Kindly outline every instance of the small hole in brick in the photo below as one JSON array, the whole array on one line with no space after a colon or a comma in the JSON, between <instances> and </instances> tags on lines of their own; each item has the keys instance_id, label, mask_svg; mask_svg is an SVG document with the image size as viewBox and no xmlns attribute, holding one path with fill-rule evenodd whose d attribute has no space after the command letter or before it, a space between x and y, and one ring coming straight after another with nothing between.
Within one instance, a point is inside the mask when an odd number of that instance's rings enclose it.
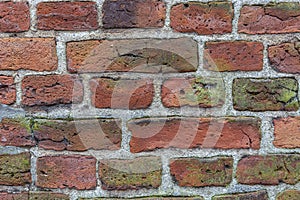
<instances>
[{"instance_id":1,"label":"small hole in brick","mask_svg":"<svg viewBox=\"0 0 300 200\"><path fill-rule=\"evenodd\" d=\"M188 8L190 6L188 5L190 4L186 3L184 4L183 4L185 8Z\"/></svg>"}]
</instances>

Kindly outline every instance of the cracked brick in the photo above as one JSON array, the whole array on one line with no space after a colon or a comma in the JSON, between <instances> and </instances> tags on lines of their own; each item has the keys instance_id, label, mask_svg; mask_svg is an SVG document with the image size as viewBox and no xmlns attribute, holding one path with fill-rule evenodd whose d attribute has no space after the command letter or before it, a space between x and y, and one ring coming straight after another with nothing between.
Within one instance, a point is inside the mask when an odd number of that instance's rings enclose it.
<instances>
[{"instance_id":1,"label":"cracked brick","mask_svg":"<svg viewBox=\"0 0 300 200\"><path fill-rule=\"evenodd\" d=\"M284 43L277 45L270 46L268 49L270 63L271 65L276 71L284 73L300 73L300 42L291 42L289 43Z\"/></svg>"},{"instance_id":2,"label":"cracked brick","mask_svg":"<svg viewBox=\"0 0 300 200\"><path fill-rule=\"evenodd\" d=\"M238 33L257 34L261 34L284 33L289 33L300 32L300 3L296 2L282 2L280 3L270 3L266 5L257 5L249 6L251 5L246 5L242 7L238 24Z\"/></svg>"},{"instance_id":3,"label":"cracked brick","mask_svg":"<svg viewBox=\"0 0 300 200\"><path fill-rule=\"evenodd\" d=\"M295 154L295 155L290 154L282 155L278 154L278 155L254 156L247 156L241 159L238 163L236 175L237 180L239 183L251 185L257 184L266 185L277 185L281 183L294 184L298 183L300 179L300 156Z\"/></svg>"},{"instance_id":4,"label":"cracked brick","mask_svg":"<svg viewBox=\"0 0 300 200\"><path fill-rule=\"evenodd\" d=\"M229 157L216 157L214 158L205 159L193 158L178 158L170 160L170 172L176 182L179 186L186 187L194 187L217 186L225 186L229 184L232 179L233 165L233 159Z\"/></svg>"},{"instance_id":5,"label":"cracked brick","mask_svg":"<svg viewBox=\"0 0 300 200\"><path fill-rule=\"evenodd\" d=\"M294 111L298 110L299 106L299 102L297 94L298 92L298 84L296 79L292 78L271 78L267 79L259 78L238 78L233 81L233 105L236 110L245 111L245 110L254 111Z\"/></svg>"},{"instance_id":6,"label":"cracked brick","mask_svg":"<svg viewBox=\"0 0 300 200\"><path fill-rule=\"evenodd\" d=\"M247 148L259 149L260 145L260 120L256 118L245 117L237 118L232 117L226 118L175 118L151 118L135 119L128 122L128 128L132 135L130 142L130 150L134 153L145 151L150 151L162 148L170 148L172 147L185 149L202 148L239 149L237 148L249 149Z\"/></svg>"}]
</instances>

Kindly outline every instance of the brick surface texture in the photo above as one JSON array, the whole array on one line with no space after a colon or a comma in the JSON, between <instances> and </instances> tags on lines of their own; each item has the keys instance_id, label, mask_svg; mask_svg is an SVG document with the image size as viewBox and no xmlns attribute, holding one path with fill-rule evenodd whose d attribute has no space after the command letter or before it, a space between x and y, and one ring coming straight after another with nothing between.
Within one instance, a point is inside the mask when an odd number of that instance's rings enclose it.
<instances>
[{"instance_id":1,"label":"brick surface texture","mask_svg":"<svg viewBox=\"0 0 300 200\"><path fill-rule=\"evenodd\" d=\"M277 1L255 0L204 1L200 0L4 0L0 2L0 200L182 200L300 200L300 104L299 100L300 66L300 0Z\"/></svg>"}]
</instances>

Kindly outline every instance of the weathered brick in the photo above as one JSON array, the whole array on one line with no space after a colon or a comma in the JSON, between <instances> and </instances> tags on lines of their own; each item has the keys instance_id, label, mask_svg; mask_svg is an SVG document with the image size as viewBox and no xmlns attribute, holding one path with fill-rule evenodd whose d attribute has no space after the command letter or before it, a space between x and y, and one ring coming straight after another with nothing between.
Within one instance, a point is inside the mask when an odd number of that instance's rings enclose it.
<instances>
[{"instance_id":1,"label":"weathered brick","mask_svg":"<svg viewBox=\"0 0 300 200\"><path fill-rule=\"evenodd\" d=\"M289 117L285 118L277 118L273 120L274 128L274 135L275 137L273 143L276 147L283 148L299 148L300 146L300 117Z\"/></svg>"},{"instance_id":2,"label":"weathered brick","mask_svg":"<svg viewBox=\"0 0 300 200\"><path fill-rule=\"evenodd\" d=\"M31 176L30 169L31 165L30 160L30 153L22 153L20 154L11 155L7 154L0 155L0 185L6 185L21 186L32 183L31 182Z\"/></svg>"},{"instance_id":3,"label":"weathered brick","mask_svg":"<svg viewBox=\"0 0 300 200\"><path fill-rule=\"evenodd\" d=\"M103 6L102 10L103 14L103 28L144 28L159 27L163 27L166 16L166 7L164 2L160 0L133 0L129 1L125 0L105 0Z\"/></svg>"},{"instance_id":4,"label":"weathered brick","mask_svg":"<svg viewBox=\"0 0 300 200\"><path fill-rule=\"evenodd\" d=\"M0 195L0 200L28 200L28 194L27 192L17 193L11 193L1 192Z\"/></svg>"},{"instance_id":5,"label":"weathered brick","mask_svg":"<svg viewBox=\"0 0 300 200\"><path fill-rule=\"evenodd\" d=\"M179 186L186 187L193 187L216 186L225 186L229 184L232 179L233 163L233 159L228 157L218 157L210 159L188 158L183 158L171 159L170 164L170 170L171 174Z\"/></svg>"},{"instance_id":6,"label":"weathered brick","mask_svg":"<svg viewBox=\"0 0 300 200\"><path fill-rule=\"evenodd\" d=\"M28 3L24 2L15 2L8 1L4 2L0 2L0 32L21 32L29 30L30 24L30 16Z\"/></svg>"},{"instance_id":7,"label":"weathered brick","mask_svg":"<svg viewBox=\"0 0 300 200\"><path fill-rule=\"evenodd\" d=\"M26 70L43 71L51 71L57 69L57 65L56 44L54 38L0 38L0 44L1 54L0 61L1 65L0 66L0 70L18 70L22 69Z\"/></svg>"},{"instance_id":8,"label":"weathered brick","mask_svg":"<svg viewBox=\"0 0 300 200\"><path fill-rule=\"evenodd\" d=\"M99 198L101 197L97 198L80 198L80 200L112 200L123 199L140 200L203 200L203 198L201 197L162 197L156 196L158 197L153 197L137 198Z\"/></svg>"},{"instance_id":9,"label":"weathered brick","mask_svg":"<svg viewBox=\"0 0 300 200\"><path fill-rule=\"evenodd\" d=\"M252 6L246 5L242 7L239 20L238 26L238 30L240 33L255 34L262 34L283 33L287 33L300 32L300 4L296 2L283 2L279 3L272 3L265 5L256 5Z\"/></svg>"},{"instance_id":10,"label":"weathered brick","mask_svg":"<svg viewBox=\"0 0 300 200\"><path fill-rule=\"evenodd\" d=\"M283 43L278 45L270 46L268 49L270 63L273 68L277 71L285 73L300 73L300 42L296 42L294 43Z\"/></svg>"},{"instance_id":11,"label":"weathered brick","mask_svg":"<svg viewBox=\"0 0 300 200\"><path fill-rule=\"evenodd\" d=\"M238 164L237 168L236 177L238 182L243 184L247 184L254 185L252 184L272 185L276 185L282 182L289 184L296 184L300 179L300 155L278 155L256 156L247 156L241 159Z\"/></svg>"},{"instance_id":12,"label":"weathered brick","mask_svg":"<svg viewBox=\"0 0 300 200\"><path fill-rule=\"evenodd\" d=\"M204 57L204 63L203 67L208 70L224 72L225 71L259 71L263 69L263 44L259 42L235 41L224 41L220 42L208 42L205 44Z\"/></svg>"},{"instance_id":13,"label":"weathered brick","mask_svg":"<svg viewBox=\"0 0 300 200\"><path fill-rule=\"evenodd\" d=\"M181 32L195 32L199 34L205 35L212 34L219 34L230 33L232 30L232 26L233 12L232 3L228 2L210 2L206 3L194 2L189 2L185 3L181 3L176 5L171 8L170 19L171 20L170 24L172 28L176 31Z\"/></svg>"},{"instance_id":14,"label":"weathered brick","mask_svg":"<svg viewBox=\"0 0 300 200\"><path fill-rule=\"evenodd\" d=\"M281 192L281 193L277 195L276 200L299 200L300 198L300 191L298 190L287 190L283 192Z\"/></svg>"},{"instance_id":15,"label":"weathered brick","mask_svg":"<svg viewBox=\"0 0 300 200\"><path fill-rule=\"evenodd\" d=\"M153 100L154 92L154 88L152 80L148 79L138 79L134 80L124 79L115 80L110 78L98 78L90 80L90 85L92 93L91 97L92 99L92 104L97 108L109 108L132 109L139 109L148 108L151 104Z\"/></svg>"},{"instance_id":16,"label":"weathered brick","mask_svg":"<svg viewBox=\"0 0 300 200\"><path fill-rule=\"evenodd\" d=\"M51 105L60 104L81 103L83 96L83 87L81 81L77 76L67 75L40 75L38 76L27 76L23 78L22 85L22 104L26 106L30 106Z\"/></svg>"},{"instance_id":17,"label":"weathered brick","mask_svg":"<svg viewBox=\"0 0 300 200\"><path fill-rule=\"evenodd\" d=\"M69 200L69 196L64 194L48 192L30 192L29 195L29 200Z\"/></svg>"},{"instance_id":18,"label":"weathered brick","mask_svg":"<svg viewBox=\"0 0 300 200\"><path fill-rule=\"evenodd\" d=\"M62 150L77 151L84 151L90 149L102 150L100 149L116 150L120 148L122 135L121 126L121 120L108 119L78 120L73 121L65 120L41 120L35 120L33 131L34 136L38 141L38 146L42 148L47 149L62 151Z\"/></svg>"},{"instance_id":19,"label":"weathered brick","mask_svg":"<svg viewBox=\"0 0 300 200\"><path fill-rule=\"evenodd\" d=\"M128 129L131 131L132 135L130 143L130 150L135 153L145 151L149 151L157 149L173 147L178 148L218 148L222 149L245 148L259 149L260 145L260 120L256 118L245 117L239 118L229 117L231 118L152 118L136 119L128 122Z\"/></svg>"},{"instance_id":20,"label":"weathered brick","mask_svg":"<svg viewBox=\"0 0 300 200\"><path fill-rule=\"evenodd\" d=\"M9 105L14 103L16 99L16 90L14 82L14 78L11 76L0 76L0 104L7 104Z\"/></svg>"},{"instance_id":21,"label":"weathered brick","mask_svg":"<svg viewBox=\"0 0 300 200\"><path fill-rule=\"evenodd\" d=\"M254 111L294 111L298 110L299 106L299 101L297 96L298 90L298 84L295 78L274 78L264 79L260 78L256 79L252 78L238 78L233 81L233 105L236 110L245 111L245 110Z\"/></svg>"},{"instance_id":22,"label":"weathered brick","mask_svg":"<svg viewBox=\"0 0 300 200\"><path fill-rule=\"evenodd\" d=\"M214 200L268 200L268 195L266 191L259 191L255 192L242 193L234 194L227 194L215 196L211 199Z\"/></svg>"},{"instance_id":23,"label":"weathered brick","mask_svg":"<svg viewBox=\"0 0 300 200\"><path fill-rule=\"evenodd\" d=\"M72 188L80 190L92 189L96 187L96 158L89 156L85 156L73 155L71 156L49 156L41 157L37 159L37 179L36 184L38 187L49 188Z\"/></svg>"},{"instance_id":24,"label":"weathered brick","mask_svg":"<svg viewBox=\"0 0 300 200\"><path fill-rule=\"evenodd\" d=\"M155 73L168 73L189 72L196 71L198 66L198 53L197 42L189 38L180 38L176 39L147 39L125 40L93 40L74 42L67 42L67 54L68 70L73 73L96 72L132 72Z\"/></svg>"},{"instance_id":25,"label":"weathered brick","mask_svg":"<svg viewBox=\"0 0 300 200\"><path fill-rule=\"evenodd\" d=\"M223 80L219 78L198 77L196 78L172 78L165 81L162 86L161 91L161 98L162 102L165 107L174 107L191 106L195 106L207 108L212 107L221 106L224 104L225 96L225 88Z\"/></svg>"},{"instance_id":26,"label":"weathered brick","mask_svg":"<svg viewBox=\"0 0 300 200\"><path fill-rule=\"evenodd\" d=\"M162 169L161 162L159 157L141 157L137 158L128 160L116 160L118 159L110 160L104 160L100 161L99 169L99 173L100 179L102 183L102 188L106 190L125 190L130 189L153 188L158 188L161 183Z\"/></svg>"},{"instance_id":27,"label":"weathered brick","mask_svg":"<svg viewBox=\"0 0 300 200\"><path fill-rule=\"evenodd\" d=\"M84 30L94 30L98 28L98 21L97 6L95 2L42 2L37 5L37 25L38 29L45 30L71 30L69 31L75 30L79 31Z\"/></svg>"},{"instance_id":28,"label":"weathered brick","mask_svg":"<svg viewBox=\"0 0 300 200\"><path fill-rule=\"evenodd\" d=\"M35 143L33 137L32 138L30 127L30 123L29 119L10 119L6 118L2 120L0 124L0 146L9 146L26 147L30 147L35 145Z\"/></svg>"}]
</instances>

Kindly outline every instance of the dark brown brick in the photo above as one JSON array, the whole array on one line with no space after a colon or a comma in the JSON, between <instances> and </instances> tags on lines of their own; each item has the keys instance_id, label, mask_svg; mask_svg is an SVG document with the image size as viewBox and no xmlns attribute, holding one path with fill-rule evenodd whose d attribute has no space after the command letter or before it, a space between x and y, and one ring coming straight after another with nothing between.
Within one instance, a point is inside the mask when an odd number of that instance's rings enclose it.
<instances>
[{"instance_id":1,"label":"dark brown brick","mask_svg":"<svg viewBox=\"0 0 300 200\"><path fill-rule=\"evenodd\" d=\"M244 111L248 110L249 111L295 111L299 109L299 102L297 94L298 92L298 84L296 79L292 78L271 78L267 79L259 78L258 79L252 78L238 78L233 81L233 105L236 110Z\"/></svg>"},{"instance_id":2,"label":"dark brown brick","mask_svg":"<svg viewBox=\"0 0 300 200\"><path fill-rule=\"evenodd\" d=\"M221 42L208 42L205 44L204 57L204 68L209 70L222 72L229 71L259 71L263 69L263 44L259 42L235 41L223 41Z\"/></svg>"},{"instance_id":3,"label":"dark brown brick","mask_svg":"<svg viewBox=\"0 0 300 200\"><path fill-rule=\"evenodd\" d=\"M3 2L0 2L0 32L23 32L29 30L30 24L30 18L29 7L27 2L18 2L7 1Z\"/></svg>"},{"instance_id":4,"label":"dark brown brick","mask_svg":"<svg viewBox=\"0 0 300 200\"><path fill-rule=\"evenodd\" d=\"M89 149L103 150L101 149L115 150L120 149L121 143L122 134L121 127L121 121L112 119L93 119L89 120L77 120L73 121L65 120L35 120L34 128L33 132L35 137L38 141L38 146L42 148L47 149L62 151L62 150L77 151L85 151Z\"/></svg>"},{"instance_id":5,"label":"dark brown brick","mask_svg":"<svg viewBox=\"0 0 300 200\"><path fill-rule=\"evenodd\" d=\"M7 104L9 105L14 103L16 99L16 90L14 82L14 78L11 76L0 76L0 103L3 104Z\"/></svg>"},{"instance_id":6,"label":"dark brown brick","mask_svg":"<svg viewBox=\"0 0 300 200\"><path fill-rule=\"evenodd\" d=\"M181 3L176 5L171 8L170 19L171 20L170 24L172 28L176 31L181 32L195 32L199 34L205 35L212 34L221 34L230 33L232 30L232 26L233 12L232 3L228 2L210 2L206 3L196 2L189 2L185 3Z\"/></svg>"},{"instance_id":7,"label":"dark brown brick","mask_svg":"<svg viewBox=\"0 0 300 200\"><path fill-rule=\"evenodd\" d=\"M131 72L154 73L179 73L196 71L198 66L198 53L197 42L189 38L180 38L176 39L146 39L124 40L93 40L73 42L67 42L67 54L68 70L73 73L98 72Z\"/></svg>"},{"instance_id":8,"label":"dark brown brick","mask_svg":"<svg viewBox=\"0 0 300 200\"><path fill-rule=\"evenodd\" d=\"M158 188L161 183L162 169L161 162L159 157L142 157L129 160L116 160L118 159L110 160L104 160L100 161L99 172L100 179L102 183L102 188L106 190L125 190L130 189L153 188Z\"/></svg>"},{"instance_id":9,"label":"dark brown brick","mask_svg":"<svg viewBox=\"0 0 300 200\"><path fill-rule=\"evenodd\" d=\"M300 156L295 154L296 155L278 155L256 156L247 156L241 159L238 164L237 168L236 177L239 183L252 185L256 184L269 185L277 185L282 182L289 184L295 184L299 182L300 178Z\"/></svg>"},{"instance_id":10,"label":"dark brown brick","mask_svg":"<svg viewBox=\"0 0 300 200\"><path fill-rule=\"evenodd\" d=\"M32 106L51 105L60 104L81 103L83 96L83 87L81 81L77 76L67 75L40 75L38 76L27 76L23 79L22 84L22 104L26 106Z\"/></svg>"},{"instance_id":11,"label":"dark brown brick","mask_svg":"<svg viewBox=\"0 0 300 200\"><path fill-rule=\"evenodd\" d=\"M96 186L96 158L89 156L85 156L74 155L70 156L47 156L38 158L37 163L37 179L36 184L38 187L49 188L70 188L79 190L83 190L94 189Z\"/></svg>"},{"instance_id":12,"label":"dark brown brick","mask_svg":"<svg viewBox=\"0 0 300 200\"><path fill-rule=\"evenodd\" d=\"M30 170L31 164L30 157L30 153L22 153L20 154L16 154L12 155L6 154L0 155L0 185L25 186L24 185L32 183L31 182L31 175Z\"/></svg>"},{"instance_id":13,"label":"dark brown brick","mask_svg":"<svg viewBox=\"0 0 300 200\"><path fill-rule=\"evenodd\" d=\"M232 179L233 163L233 159L228 157L221 157L217 158L210 159L188 158L183 158L171 159L170 164L170 170L171 174L179 186L184 187L194 187L217 186L225 186L229 184Z\"/></svg>"},{"instance_id":14,"label":"dark brown brick","mask_svg":"<svg viewBox=\"0 0 300 200\"><path fill-rule=\"evenodd\" d=\"M160 0L132 0L130 1L126 0L105 0L102 10L103 14L103 28L144 28L159 27L163 27L166 15L166 7L164 2Z\"/></svg>"},{"instance_id":15,"label":"dark brown brick","mask_svg":"<svg viewBox=\"0 0 300 200\"><path fill-rule=\"evenodd\" d=\"M283 2L279 3L270 3L266 5L257 5L249 6L251 5L246 5L242 7L239 20L238 27L240 33L255 34L262 34L283 33L287 33L300 32L300 4L297 2Z\"/></svg>"},{"instance_id":16,"label":"dark brown brick","mask_svg":"<svg viewBox=\"0 0 300 200\"><path fill-rule=\"evenodd\" d=\"M87 30L94 30L98 28L98 21L97 6L95 2L42 2L37 5L37 25L38 29L45 30L68 30L72 31L72 30L76 31Z\"/></svg>"},{"instance_id":17,"label":"dark brown brick","mask_svg":"<svg viewBox=\"0 0 300 200\"><path fill-rule=\"evenodd\" d=\"M139 109L148 108L151 104L153 100L154 92L154 87L151 79L146 79L132 80L126 79L122 79L116 80L109 78L97 78L90 81L90 85L92 93L91 97L92 103L96 108L108 108L131 109Z\"/></svg>"},{"instance_id":18,"label":"dark brown brick","mask_svg":"<svg viewBox=\"0 0 300 200\"><path fill-rule=\"evenodd\" d=\"M136 119L128 122L128 129L131 131L132 135L130 143L130 150L134 153L145 151L151 151L156 149L173 147L186 149L191 148L217 148L224 149L247 148L259 149L260 145L260 122L258 119L245 117L240 118L236 118L230 117L232 118L150 118Z\"/></svg>"},{"instance_id":19,"label":"dark brown brick","mask_svg":"<svg viewBox=\"0 0 300 200\"><path fill-rule=\"evenodd\" d=\"M294 43L283 43L278 45L270 46L268 49L270 63L271 65L276 71L286 73L300 73L300 42L296 42Z\"/></svg>"},{"instance_id":20,"label":"dark brown brick","mask_svg":"<svg viewBox=\"0 0 300 200\"><path fill-rule=\"evenodd\" d=\"M23 118L17 119L13 119L3 118L0 124L0 146L9 146L26 147L30 147L35 145L35 142L31 134L30 121L30 119Z\"/></svg>"},{"instance_id":21,"label":"dark brown brick","mask_svg":"<svg viewBox=\"0 0 300 200\"><path fill-rule=\"evenodd\" d=\"M161 98L162 102L165 107L172 107L193 106L202 107L206 108L215 107L219 107L224 104L225 96L225 88L223 80L219 78L203 77L199 77L195 78L172 78L165 81L162 86L161 93Z\"/></svg>"},{"instance_id":22,"label":"dark brown brick","mask_svg":"<svg viewBox=\"0 0 300 200\"><path fill-rule=\"evenodd\" d=\"M0 38L0 44L1 54L0 61L1 65L0 66L0 70L18 70L22 69L26 70L43 71L51 71L57 69L57 65L56 44L54 38Z\"/></svg>"}]
</instances>

